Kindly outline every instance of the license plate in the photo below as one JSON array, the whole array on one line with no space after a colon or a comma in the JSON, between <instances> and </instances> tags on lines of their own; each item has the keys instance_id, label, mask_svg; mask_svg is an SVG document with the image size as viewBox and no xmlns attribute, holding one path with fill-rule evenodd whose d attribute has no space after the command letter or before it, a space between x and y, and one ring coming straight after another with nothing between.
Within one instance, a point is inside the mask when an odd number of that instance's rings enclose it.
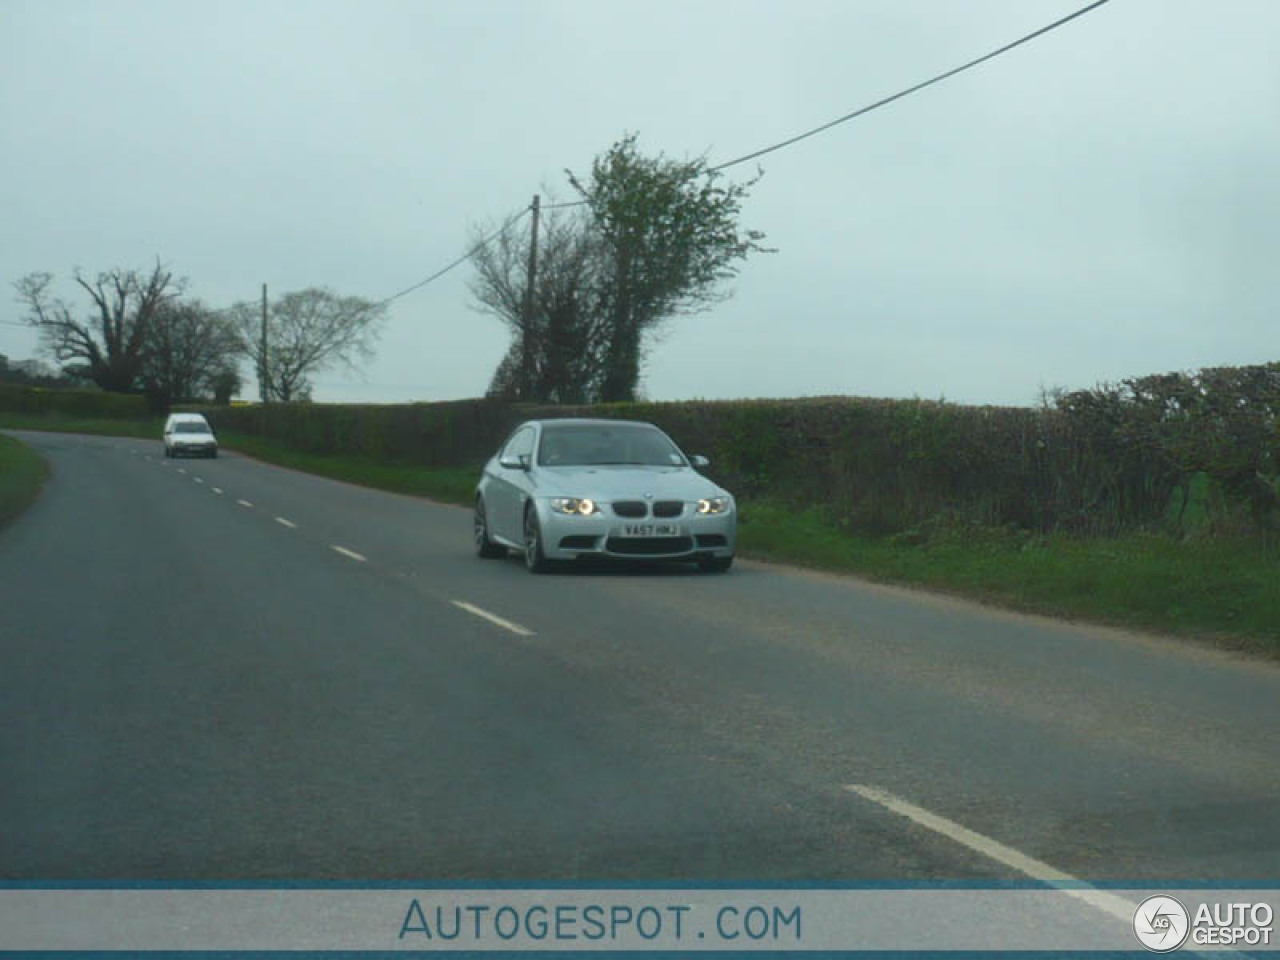
<instances>
[{"instance_id":1,"label":"license plate","mask_svg":"<svg viewBox=\"0 0 1280 960\"><path fill-rule=\"evenodd\" d=\"M643 538L654 537L675 537L681 535L681 529L678 524L662 523L637 523L637 524L624 524L621 531L622 536Z\"/></svg>"}]
</instances>

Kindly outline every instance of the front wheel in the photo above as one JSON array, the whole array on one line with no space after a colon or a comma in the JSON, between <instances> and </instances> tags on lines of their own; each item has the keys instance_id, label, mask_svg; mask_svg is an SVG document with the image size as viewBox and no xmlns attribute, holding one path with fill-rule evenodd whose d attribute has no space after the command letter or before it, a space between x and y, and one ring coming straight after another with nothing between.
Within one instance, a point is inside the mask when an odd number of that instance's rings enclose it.
<instances>
[{"instance_id":1,"label":"front wheel","mask_svg":"<svg viewBox=\"0 0 1280 960\"><path fill-rule=\"evenodd\" d=\"M536 510L531 506L526 509L524 521L524 558L527 569L532 573L539 574L549 572L552 563L546 557L543 551L542 538L536 514Z\"/></svg>"},{"instance_id":2,"label":"front wheel","mask_svg":"<svg viewBox=\"0 0 1280 960\"><path fill-rule=\"evenodd\" d=\"M487 516L483 500L477 497L474 510L473 530L475 549L479 557L489 559L505 556L507 552L505 548L493 542L489 537L487 523Z\"/></svg>"},{"instance_id":3,"label":"front wheel","mask_svg":"<svg viewBox=\"0 0 1280 960\"><path fill-rule=\"evenodd\" d=\"M731 555L726 557L706 557L698 559L698 565L700 569L706 572L715 572L720 573L727 572L731 567L735 558Z\"/></svg>"}]
</instances>

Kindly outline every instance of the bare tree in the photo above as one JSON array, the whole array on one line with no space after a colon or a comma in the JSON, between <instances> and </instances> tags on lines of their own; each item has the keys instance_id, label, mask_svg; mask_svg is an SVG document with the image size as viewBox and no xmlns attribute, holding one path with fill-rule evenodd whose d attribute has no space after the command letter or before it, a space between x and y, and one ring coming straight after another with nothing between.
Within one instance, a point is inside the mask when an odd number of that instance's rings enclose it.
<instances>
[{"instance_id":1,"label":"bare tree","mask_svg":"<svg viewBox=\"0 0 1280 960\"><path fill-rule=\"evenodd\" d=\"M235 369L240 351L239 337L228 317L212 310L198 300L165 302L154 314L146 348L141 376L144 388L156 409L166 408L172 403L192 400L215 393L215 381L219 375Z\"/></svg>"},{"instance_id":2,"label":"bare tree","mask_svg":"<svg viewBox=\"0 0 1280 960\"><path fill-rule=\"evenodd\" d=\"M512 346L492 378L489 395L546 402L585 403L598 399L605 346L604 313L599 304L601 253L598 237L581 214L566 214L552 210L543 220L531 316L525 316L530 234L510 230L475 254L472 261L476 271L469 287L479 309L501 319L512 331Z\"/></svg>"},{"instance_id":3,"label":"bare tree","mask_svg":"<svg viewBox=\"0 0 1280 960\"><path fill-rule=\"evenodd\" d=\"M380 325L386 314L386 305L354 297L342 297L324 288L309 288L283 295L270 305L268 317L267 358L265 372L268 398L286 403L309 398L311 388L310 377L317 372L338 365L354 368L358 361L372 359ZM244 302L231 307L229 315L238 335L241 353L252 361L256 370L263 371L260 305Z\"/></svg>"},{"instance_id":4,"label":"bare tree","mask_svg":"<svg viewBox=\"0 0 1280 960\"><path fill-rule=\"evenodd\" d=\"M27 307L26 321L41 332L43 346L68 374L90 380L106 391L133 392L139 389L147 344L157 310L181 294L186 281L176 278L158 262L148 275L136 270L115 268L98 274L91 282L77 269L72 276L91 298L95 317L83 322L75 319L70 304L53 294L53 275L44 271L28 274L16 282L17 299Z\"/></svg>"}]
</instances>

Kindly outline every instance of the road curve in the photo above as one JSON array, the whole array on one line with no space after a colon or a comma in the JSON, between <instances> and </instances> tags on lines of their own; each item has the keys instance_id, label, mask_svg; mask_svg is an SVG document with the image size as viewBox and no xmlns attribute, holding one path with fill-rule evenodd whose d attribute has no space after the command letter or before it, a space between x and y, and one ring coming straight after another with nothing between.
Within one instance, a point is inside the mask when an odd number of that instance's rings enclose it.
<instances>
[{"instance_id":1,"label":"road curve","mask_svg":"<svg viewBox=\"0 0 1280 960\"><path fill-rule=\"evenodd\" d=\"M676 568L591 569L531 578L518 562L475 559L468 512L283 470L228 453L216 460L164 461L158 442L19 432L52 466L52 477L37 504L0 534L0 879L410 879L877 880L1021 878L997 845L1084 880L1275 880L1280 869L1280 668L1167 641L1007 613L847 579L748 563L721 577ZM905 809L923 809L990 840L989 846L960 843Z\"/></svg>"}]
</instances>

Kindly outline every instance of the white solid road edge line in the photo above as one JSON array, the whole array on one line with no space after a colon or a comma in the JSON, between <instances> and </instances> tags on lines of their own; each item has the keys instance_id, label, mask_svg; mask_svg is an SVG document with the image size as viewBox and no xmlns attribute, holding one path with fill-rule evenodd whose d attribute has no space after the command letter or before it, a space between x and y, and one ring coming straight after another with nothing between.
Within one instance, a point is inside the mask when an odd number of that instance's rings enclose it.
<instances>
[{"instance_id":1,"label":"white solid road edge line","mask_svg":"<svg viewBox=\"0 0 1280 960\"><path fill-rule=\"evenodd\" d=\"M253 503L249 501L242 499L238 499L237 502L240 505L247 508L253 508Z\"/></svg>"},{"instance_id":2,"label":"white solid road edge line","mask_svg":"<svg viewBox=\"0 0 1280 960\"><path fill-rule=\"evenodd\" d=\"M331 549L358 562L367 562L367 558L356 552L338 545L331 545Z\"/></svg>"},{"instance_id":3,"label":"white solid road edge line","mask_svg":"<svg viewBox=\"0 0 1280 960\"><path fill-rule=\"evenodd\" d=\"M1132 923L1138 904L1116 895L1087 886L1085 881L1026 855L1019 851L876 787L851 783L845 789L946 837L976 852L1054 887L1063 893L1078 899L1128 924Z\"/></svg>"},{"instance_id":4,"label":"white solid road edge line","mask_svg":"<svg viewBox=\"0 0 1280 960\"><path fill-rule=\"evenodd\" d=\"M283 517L278 516L274 518L276 522L288 528L292 529L296 529L296 524Z\"/></svg>"},{"instance_id":5,"label":"white solid road edge line","mask_svg":"<svg viewBox=\"0 0 1280 960\"><path fill-rule=\"evenodd\" d=\"M500 617L470 603L458 600L452 600L451 603L455 606L478 617L482 618L517 635L527 637L536 635L534 632L518 624Z\"/></svg>"}]
</instances>

